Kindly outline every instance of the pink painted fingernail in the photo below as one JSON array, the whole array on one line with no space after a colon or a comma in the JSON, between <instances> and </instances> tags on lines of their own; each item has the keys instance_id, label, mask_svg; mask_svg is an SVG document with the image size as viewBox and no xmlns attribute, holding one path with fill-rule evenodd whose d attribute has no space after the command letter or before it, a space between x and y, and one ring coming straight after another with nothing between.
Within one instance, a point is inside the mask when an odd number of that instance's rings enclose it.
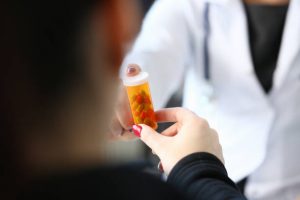
<instances>
[{"instance_id":1,"label":"pink painted fingernail","mask_svg":"<svg viewBox=\"0 0 300 200\"><path fill-rule=\"evenodd\" d=\"M136 136L140 138L141 136L142 127L138 125L134 125L132 126L133 132Z\"/></svg>"}]
</instances>

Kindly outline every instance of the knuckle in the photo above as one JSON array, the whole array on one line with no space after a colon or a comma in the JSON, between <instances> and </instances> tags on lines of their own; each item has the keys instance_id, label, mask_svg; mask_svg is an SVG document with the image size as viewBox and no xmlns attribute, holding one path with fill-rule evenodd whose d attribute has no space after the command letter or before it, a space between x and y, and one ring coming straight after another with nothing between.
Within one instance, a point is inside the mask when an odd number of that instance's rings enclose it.
<instances>
[{"instance_id":1,"label":"knuckle","mask_svg":"<svg viewBox=\"0 0 300 200\"><path fill-rule=\"evenodd\" d=\"M195 113L190 110L186 108L180 107L176 107L173 109L176 109L177 114L180 115L195 115Z\"/></svg>"},{"instance_id":2,"label":"knuckle","mask_svg":"<svg viewBox=\"0 0 300 200\"><path fill-rule=\"evenodd\" d=\"M202 129L206 129L209 128L209 124L207 120L200 118L197 119L199 127L204 128Z\"/></svg>"},{"instance_id":3,"label":"knuckle","mask_svg":"<svg viewBox=\"0 0 300 200\"><path fill-rule=\"evenodd\" d=\"M210 130L212 130L212 134L219 140L219 135L216 130L212 129Z\"/></svg>"},{"instance_id":4,"label":"knuckle","mask_svg":"<svg viewBox=\"0 0 300 200\"><path fill-rule=\"evenodd\" d=\"M175 107L174 109L176 113L176 115L180 115L184 112L184 108L179 107Z\"/></svg>"}]
</instances>

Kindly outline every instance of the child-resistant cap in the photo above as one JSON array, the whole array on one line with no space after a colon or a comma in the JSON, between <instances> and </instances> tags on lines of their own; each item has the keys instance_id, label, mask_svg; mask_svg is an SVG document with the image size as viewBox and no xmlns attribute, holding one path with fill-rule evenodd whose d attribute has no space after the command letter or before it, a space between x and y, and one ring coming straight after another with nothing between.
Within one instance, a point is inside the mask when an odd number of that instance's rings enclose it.
<instances>
[{"instance_id":1,"label":"child-resistant cap","mask_svg":"<svg viewBox=\"0 0 300 200\"><path fill-rule=\"evenodd\" d=\"M138 75L130 77L126 76L123 77L123 84L126 86L135 86L143 84L147 82L148 82L148 80L149 74L146 72L140 72Z\"/></svg>"}]
</instances>

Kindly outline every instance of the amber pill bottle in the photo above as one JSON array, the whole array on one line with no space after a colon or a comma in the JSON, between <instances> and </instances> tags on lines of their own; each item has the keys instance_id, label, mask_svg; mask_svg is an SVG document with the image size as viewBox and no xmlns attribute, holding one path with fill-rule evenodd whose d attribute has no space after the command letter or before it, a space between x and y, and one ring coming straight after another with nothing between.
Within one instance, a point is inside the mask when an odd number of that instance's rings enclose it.
<instances>
[{"instance_id":1,"label":"amber pill bottle","mask_svg":"<svg viewBox=\"0 0 300 200\"><path fill-rule=\"evenodd\" d=\"M157 123L155 117L154 109L151 96L149 84L148 79L149 76L147 72L140 72L137 76L127 77L123 78L123 83L126 88L129 101L133 118L135 124L145 124L153 128L153 129L157 129Z\"/></svg>"}]
</instances>

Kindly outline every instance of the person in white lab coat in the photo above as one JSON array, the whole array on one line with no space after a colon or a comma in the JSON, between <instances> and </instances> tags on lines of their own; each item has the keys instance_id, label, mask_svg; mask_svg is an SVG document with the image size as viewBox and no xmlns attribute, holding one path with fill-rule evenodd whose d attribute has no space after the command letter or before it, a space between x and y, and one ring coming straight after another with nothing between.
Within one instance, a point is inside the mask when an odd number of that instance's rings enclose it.
<instances>
[{"instance_id":1,"label":"person in white lab coat","mask_svg":"<svg viewBox=\"0 0 300 200\"><path fill-rule=\"evenodd\" d=\"M183 105L208 120L213 127L219 132L228 171L231 178L237 182L248 177L245 193L251 199L295 199L300 193L300 161L298 153L300 146L300 30L300 0L250 0L246 1L238 0L158 0L154 5L146 17L141 31L131 51L124 62L124 70L129 63L137 63L144 70L150 73L150 83L155 109L163 107L172 94L178 89L182 80L184 80ZM122 116L118 118L126 131L128 126L122 120Z\"/></svg>"}]
</instances>

